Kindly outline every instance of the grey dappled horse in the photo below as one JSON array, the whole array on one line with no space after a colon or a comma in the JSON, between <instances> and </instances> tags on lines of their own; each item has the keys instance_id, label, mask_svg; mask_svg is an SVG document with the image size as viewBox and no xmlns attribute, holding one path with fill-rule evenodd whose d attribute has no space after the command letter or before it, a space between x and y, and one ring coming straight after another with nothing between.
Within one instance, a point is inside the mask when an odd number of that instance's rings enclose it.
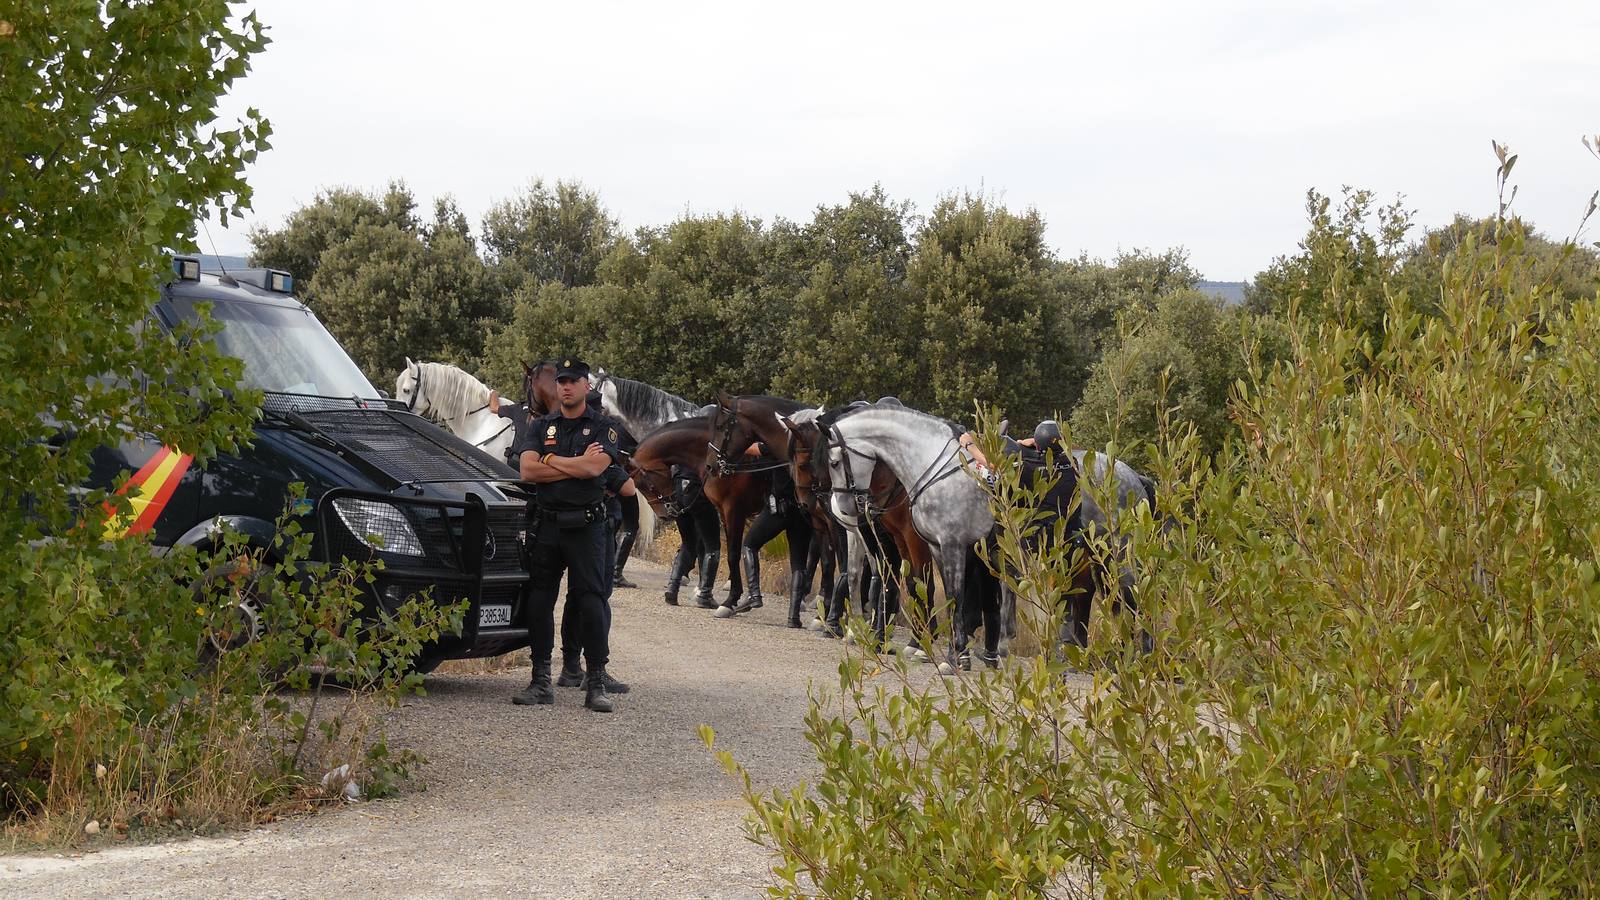
<instances>
[{"instance_id":1,"label":"grey dappled horse","mask_svg":"<svg viewBox=\"0 0 1600 900\"><path fill-rule=\"evenodd\" d=\"M903 407L869 406L847 411L828 424L826 417L819 418L827 445L827 459L834 492L831 502L836 513L853 515L877 460L887 464L906 488L915 526L933 550L948 597L965 598L969 568L978 563L973 547L991 534L995 526L986 490L962 468L972 459L958 444L958 427L946 420ZM1131 605L1134 571L1125 551L1126 540L1117 529L1117 518L1140 502L1153 502L1148 480L1125 463L1102 454L1076 449L1072 454L1080 472L1081 516L1085 532L1107 539L1118 566L1117 596ZM965 616L957 613L949 662L955 664L967 641ZM1102 485L1113 493L1102 498Z\"/></svg>"}]
</instances>

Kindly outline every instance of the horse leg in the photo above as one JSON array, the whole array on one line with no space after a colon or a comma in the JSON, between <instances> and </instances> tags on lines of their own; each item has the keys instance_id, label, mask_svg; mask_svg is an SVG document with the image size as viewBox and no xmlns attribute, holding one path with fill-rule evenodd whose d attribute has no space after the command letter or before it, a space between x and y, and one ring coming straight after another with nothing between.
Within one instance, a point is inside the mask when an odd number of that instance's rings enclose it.
<instances>
[{"instance_id":1,"label":"horse leg","mask_svg":"<svg viewBox=\"0 0 1600 900\"><path fill-rule=\"evenodd\" d=\"M946 595L954 604L952 618L952 637L946 660L940 667L941 674L954 674L961 666L961 657L965 656L967 642L966 601L965 596L968 592L966 582L965 550L958 550L953 553L942 546L939 550L941 572Z\"/></svg>"}]
</instances>

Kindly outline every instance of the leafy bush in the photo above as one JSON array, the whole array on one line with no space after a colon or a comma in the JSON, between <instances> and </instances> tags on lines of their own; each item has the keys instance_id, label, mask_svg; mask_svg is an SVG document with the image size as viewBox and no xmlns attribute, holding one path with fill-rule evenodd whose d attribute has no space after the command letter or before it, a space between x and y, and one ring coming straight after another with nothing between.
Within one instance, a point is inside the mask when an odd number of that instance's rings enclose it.
<instances>
[{"instance_id":1,"label":"leafy bush","mask_svg":"<svg viewBox=\"0 0 1600 900\"><path fill-rule=\"evenodd\" d=\"M333 673L357 683L359 703L392 697L404 684L390 664L450 623L455 611L422 605L374 631L353 618L363 571L304 567L305 541L289 528L273 551L273 565L301 577L270 580L263 613L276 629L255 644L201 666L201 637L236 618L219 595L194 588L207 572L265 577L267 559L232 540L213 557L182 550L161 556L140 536L104 543L106 521L129 512L131 497L104 491L83 492L95 448L119 444L132 431L193 454L198 465L249 440L258 395L238 389L240 368L205 340L205 323L176 332L144 326L174 250L193 250L197 218L218 209L224 218L249 205L242 170L267 144L270 126L252 109L232 129L215 118L220 100L267 42L253 14L235 18L221 0L164 0L135 4L73 1L6 6L0 17L0 259L0 444L11 457L0 471L0 772L0 817L21 836L53 841L80 834L87 817L104 816L110 826L248 818L268 802L303 791L302 772L337 750L358 766L369 739L353 710L317 710L319 694L283 699L275 691L280 678L310 690L312 672ZM405 764L378 745L366 765L379 786Z\"/></svg>"},{"instance_id":2,"label":"leafy bush","mask_svg":"<svg viewBox=\"0 0 1600 900\"><path fill-rule=\"evenodd\" d=\"M1089 651L1042 655L991 674L924 686L921 677L856 657L841 665L839 698L814 703L806 728L824 771L814 786L762 795L750 788L752 837L781 852L773 893L873 896L1212 894L1245 895L1593 895L1600 872L1593 836L1600 785L1595 742L1600 713L1600 604L1593 468L1600 415L1590 388L1600 377L1600 297L1568 304L1535 272L1519 225L1464 240L1447 262L1437 315L1424 315L1404 292L1386 293L1378 340L1361 306L1331 321L1293 320L1289 361L1256 369L1236 390L1245 435L1208 460L1192 427L1168 434L1152 464L1161 486L1160 519L1130 517L1142 620L1158 637L1153 655L1134 653L1129 620L1098 613ZM1023 559L1014 540L1026 516L1004 516L1003 571L1024 602L1052 607L1075 559L1065 550Z\"/></svg>"}]
</instances>

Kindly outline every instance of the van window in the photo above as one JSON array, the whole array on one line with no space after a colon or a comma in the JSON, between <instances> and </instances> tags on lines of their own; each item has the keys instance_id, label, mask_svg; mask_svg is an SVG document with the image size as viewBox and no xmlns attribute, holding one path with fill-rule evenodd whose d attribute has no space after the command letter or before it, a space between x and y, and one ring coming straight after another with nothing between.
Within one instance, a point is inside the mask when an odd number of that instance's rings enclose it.
<instances>
[{"instance_id":1,"label":"van window","mask_svg":"<svg viewBox=\"0 0 1600 900\"><path fill-rule=\"evenodd\" d=\"M378 398L378 393L340 345L308 310L259 303L233 301L209 303L211 318L221 327L213 338L221 351L244 362L243 385L261 390L313 396ZM181 301L186 315L195 318L194 301Z\"/></svg>"}]
</instances>

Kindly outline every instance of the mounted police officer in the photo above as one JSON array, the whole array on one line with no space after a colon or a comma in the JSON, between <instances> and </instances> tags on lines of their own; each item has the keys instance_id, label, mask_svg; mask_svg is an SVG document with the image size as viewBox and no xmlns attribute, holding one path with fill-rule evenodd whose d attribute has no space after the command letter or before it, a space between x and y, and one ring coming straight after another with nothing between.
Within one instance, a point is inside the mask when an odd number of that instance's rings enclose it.
<instances>
[{"instance_id":1,"label":"mounted police officer","mask_svg":"<svg viewBox=\"0 0 1600 900\"><path fill-rule=\"evenodd\" d=\"M605 668L609 660L609 535L603 476L609 466L620 461L615 425L592 412L587 405L589 368L584 362L567 356L556 369L560 408L532 422L518 451L522 480L538 484L538 506L529 508L528 559L532 579L529 608L533 671L529 686L512 698L519 705L554 703L550 674L555 634L554 609L563 572L567 574L571 601L576 612L586 666L585 707L598 712L612 712L614 705L605 687Z\"/></svg>"}]
</instances>

